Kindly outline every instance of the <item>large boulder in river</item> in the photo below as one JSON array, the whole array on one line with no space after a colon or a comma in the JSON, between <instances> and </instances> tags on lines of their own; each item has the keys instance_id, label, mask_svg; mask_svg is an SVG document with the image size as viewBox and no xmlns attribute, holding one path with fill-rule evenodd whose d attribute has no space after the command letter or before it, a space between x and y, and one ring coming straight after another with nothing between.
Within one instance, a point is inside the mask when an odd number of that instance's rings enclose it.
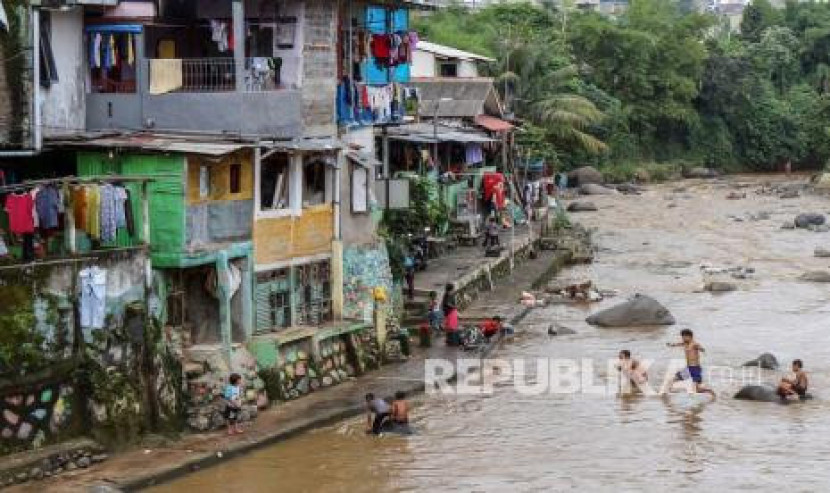
<instances>
[{"instance_id":1,"label":"large boulder in river","mask_svg":"<svg viewBox=\"0 0 830 493\"><path fill-rule=\"evenodd\" d=\"M742 365L745 367L757 367L765 369L773 370L777 369L779 365L777 360L775 356L770 353L764 353L755 359L747 362Z\"/></svg>"},{"instance_id":2,"label":"large boulder in river","mask_svg":"<svg viewBox=\"0 0 830 493\"><path fill-rule=\"evenodd\" d=\"M821 270L817 271L813 271L807 272L801 275L800 278L803 281L822 283L830 283L830 272Z\"/></svg>"},{"instance_id":3,"label":"large boulder in river","mask_svg":"<svg viewBox=\"0 0 830 493\"><path fill-rule=\"evenodd\" d=\"M695 167L683 171L683 176L686 178L715 178L719 175L718 171L710 168L700 167Z\"/></svg>"},{"instance_id":4,"label":"large boulder in river","mask_svg":"<svg viewBox=\"0 0 830 493\"><path fill-rule=\"evenodd\" d=\"M594 203L590 202L573 202L568 205L567 210L569 212L584 212L597 211L598 209Z\"/></svg>"},{"instance_id":5,"label":"large boulder in river","mask_svg":"<svg viewBox=\"0 0 830 493\"><path fill-rule=\"evenodd\" d=\"M580 186L580 193L584 195L608 195L617 193L616 190L606 187L602 185L598 184L588 183L590 184L584 184Z\"/></svg>"},{"instance_id":6,"label":"large boulder in river","mask_svg":"<svg viewBox=\"0 0 830 493\"><path fill-rule=\"evenodd\" d=\"M765 384L766 385L747 385L741 388L734 396L735 399L756 401L763 402L779 402L781 399L773 386Z\"/></svg>"},{"instance_id":7,"label":"large boulder in river","mask_svg":"<svg viewBox=\"0 0 830 493\"><path fill-rule=\"evenodd\" d=\"M814 256L820 258L830 258L830 249L822 247L816 247L814 251Z\"/></svg>"},{"instance_id":8,"label":"large boulder in river","mask_svg":"<svg viewBox=\"0 0 830 493\"><path fill-rule=\"evenodd\" d=\"M826 220L825 215L818 213L802 213L797 216L794 221L796 227L801 228L808 228L811 226L819 226L824 224Z\"/></svg>"},{"instance_id":9,"label":"large boulder in river","mask_svg":"<svg viewBox=\"0 0 830 493\"><path fill-rule=\"evenodd\" d=\"M587 184L600 184L604 183L604 178L601 172L590 166L585 166L572 171L568 175L568 179L572 186L579 186Z\"/></svg>"},{"instance_id":10,"label":"large boulder in river","mask_svg":"<svg viewBox=\"0 0 830 493\"><path fill-rule=\"evenodd\" d=\"M595 313L587 318L586 322L592 325L603 327L647 326L660 325L674 325L675 319L671 313L661 304L649 296L637 294L630 300L608 309Z\"/></svg>"},{"instance_id":11,"label":"large boulder in river","mask_svg":"<svg viewBox=\"0 0 830 493\"><path fill-rule=\"evenodd\" d=\"M704 290L711 292L728 292L737 290L737 285L734 283L726 281L711 281L705 284Z\"/></svg>"}]
</instances>

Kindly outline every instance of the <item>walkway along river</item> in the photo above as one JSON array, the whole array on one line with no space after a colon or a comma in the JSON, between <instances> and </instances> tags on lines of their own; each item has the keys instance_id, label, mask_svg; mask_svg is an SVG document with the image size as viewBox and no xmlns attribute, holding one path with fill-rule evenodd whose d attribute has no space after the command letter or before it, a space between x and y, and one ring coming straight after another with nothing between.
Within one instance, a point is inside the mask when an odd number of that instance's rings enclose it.
<instances>
[{"instance_id":1,"label":"walkway along river","mask_svg":"<svg viewBox=\"0 0 830 493\"><path fill-rule=\"evenodd\" d=\"M792 358L803 358L817 399L789 406L732 400L740 382L721 377L712 383L719 397L713 404L693 406L654 397L622 398L594 393L524 395L510 385L498 386L491 395L426 395L415 399L415 436L371 438L364 435L362 418L310 433L156 488L158 492L265 491L545 491L575 488L585 491L657 491L676 490L723 491L788 488L794 491L818 491L830 484L828 402L830 378L830 288L797 279L805 271L830 268L830 260L812 257L815 246L830 246L830 234L780 228L800 212L830 212L830 200L808 194L791 200L754 192L773 177L736 177L724 181L655 185L642 195L592 197L600 211L577 216L581 223L599 229L593 238L600 248L594 265L571 268L564 276L593 279L602 289L619 290L620 295L593 306L552 306L534 311L524 321L518 335L492 355L499 358L566 358L595 361L593 377L599 381L607 375L606 362L626 347L639 357L665 362L683 355L664 343L677 340L680 328L691 327L706 349L703 366L734 369L765 351L773 352L786 368ZM644 329L600 329L583 322L588 313L614 304L637 292L654 296L672 311L678 322L676 326ZM739 290L716 295L702 290L701 264L754 267L755 275L737 282ZM576 330L577 335L550 337L546 331L552 321ZM746 199L726 200L727 195L743 185ZM775 382L782 373L769 371L759 377Z\"/></svg>"}]
</instances>

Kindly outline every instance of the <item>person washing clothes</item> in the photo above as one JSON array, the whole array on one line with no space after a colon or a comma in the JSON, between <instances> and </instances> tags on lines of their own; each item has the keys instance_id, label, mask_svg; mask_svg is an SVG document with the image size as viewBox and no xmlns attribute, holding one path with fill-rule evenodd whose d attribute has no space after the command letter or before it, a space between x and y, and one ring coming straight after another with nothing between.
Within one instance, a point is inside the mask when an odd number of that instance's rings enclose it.
<instances>
[{"instance_id":1,"label":"person washing clothes","mask_svg":"<svg viewBox=\"0 0 830 493\"><path fill-rule=\"evenodd\" d=\"M446 285L444 295L442 300L441 307L444 317L443 327L446 333L446 344L449 346L458 346L460 342L458 331L458 320L457 299L454 284L451 283Z\"/></svg>"}]
</instances>

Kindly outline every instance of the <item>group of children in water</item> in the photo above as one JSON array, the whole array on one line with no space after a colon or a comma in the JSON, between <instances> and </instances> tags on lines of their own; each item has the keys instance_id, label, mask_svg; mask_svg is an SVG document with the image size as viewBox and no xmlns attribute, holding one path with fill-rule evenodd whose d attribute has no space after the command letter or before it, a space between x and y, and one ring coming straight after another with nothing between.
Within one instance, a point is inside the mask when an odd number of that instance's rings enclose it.
<instances>
[{"instance_id":1,"label":"group of children in water","mask_svg":"<svg viewBox=\"0 0 830 493\"><path fill-rule=\"evenodd\" d=\"M691 380L695 387L696 392L714 395L714 391L703 384L703 372L701 364L701 353L705 352L704 348L695 341L693 331L684 328L681 332L681 342L667 343L667 347L683 347L687 366L675 374L673 382ZM805 398L808 387L808 378L803 363L799 358L792 362L793 376L782 378L777 387L777 393L782 399L799 398ZM621 350L619 356L618 371L628 379L632 389L638 389L648 381L648 374L642 364L637 360L632 358L630 350Z\"/></svg>"},{"instance_id":2,"label":"group of children in water","mask_svg":"<svg viewBox=\"0 0 830 493\"><path fill-rule=\"evenodd\" d=\"M379 434L386 430L409 434L409 407L405 393L398 391L391 404L369 392L365 396L367 416L366 427L367 433ZM683 347L686 360L686 367L674 376L673 382L690 380L694 383L696 392L714 395L714 391L703 384L703 370L701 364L701 355L705 350L694 338L693 332L689 329L684 329L680 332L681 342L667 343L667 347ZM233 372L223 394L225 405L224 413L228 426L228 434L242 433L238 420L242 407L242 377ZM805 398L809 382L803 363L799 358L792 362L792 377L782 378L777 387L777 393L782 399ZM632 357L630 350L625 349L620 351L617 369L627 380L633 390L639 388L648 382L648 373L642 364Z\"/></svg>"}]
</instances>

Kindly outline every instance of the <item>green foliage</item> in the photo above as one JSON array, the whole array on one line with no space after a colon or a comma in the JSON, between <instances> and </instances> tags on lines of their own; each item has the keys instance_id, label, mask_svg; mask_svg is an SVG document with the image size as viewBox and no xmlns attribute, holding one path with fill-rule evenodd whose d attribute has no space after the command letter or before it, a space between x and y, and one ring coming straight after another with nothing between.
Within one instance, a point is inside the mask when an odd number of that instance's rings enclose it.
<instances>
[{"instance_id":1,"label":"green foliage","mask_svg":"<svg viewBox=\"0 0 830 493\"><path fill-rule=\"evenodd\" d=\"M402 280L404 273L403 262L410 245L410 235L419 234L429 227L432 231L439 231L449 223L449 211L446 205L437 199L437 184L425 177L411 177L410 182L410 202L412 206L407 209L397 210L385 210L381 224L381 234L385 239L389 257L392 274L394 279Z\"/></svg>"},{"instance_id":2,"label":"green foliage","mask_svg":"<svg viewBox=\"0 0 830 493\"><path fill-rule=\"evenodd\" d=\"M40 368L46 360L44 349L45 338L35 330L35 318L31 287L18 285L0 286L0 298L3 302L0 306L0 374L16 373L21 375Z\"/></svg>"},{"instance_id":3,"label":"green foliage","mask_svg":"<svg viewBox=\"0 0 830 493\"><path fill-rule=\"evenodd\" d=\"M589 164L608 170L615 165L625 169L610 174L624 178L637 167L627 163L683 161L731 170L743 169L772 170L788 160L800 167L821 167L830 157L830 4L788 2L783 10L774 8L768 0L754 0L744 11L740 33L733 33L725 19L695 11L693 2L674 0L631 0L629 10L615 18L578 10L564 2L557 8L505 3L470 12L456 6L419 19L416 26L428 39L498 59L488 68L507 104L526 124L516 139L526 157L543 158L560 169Z\"/></svg>"}]
</instances>

